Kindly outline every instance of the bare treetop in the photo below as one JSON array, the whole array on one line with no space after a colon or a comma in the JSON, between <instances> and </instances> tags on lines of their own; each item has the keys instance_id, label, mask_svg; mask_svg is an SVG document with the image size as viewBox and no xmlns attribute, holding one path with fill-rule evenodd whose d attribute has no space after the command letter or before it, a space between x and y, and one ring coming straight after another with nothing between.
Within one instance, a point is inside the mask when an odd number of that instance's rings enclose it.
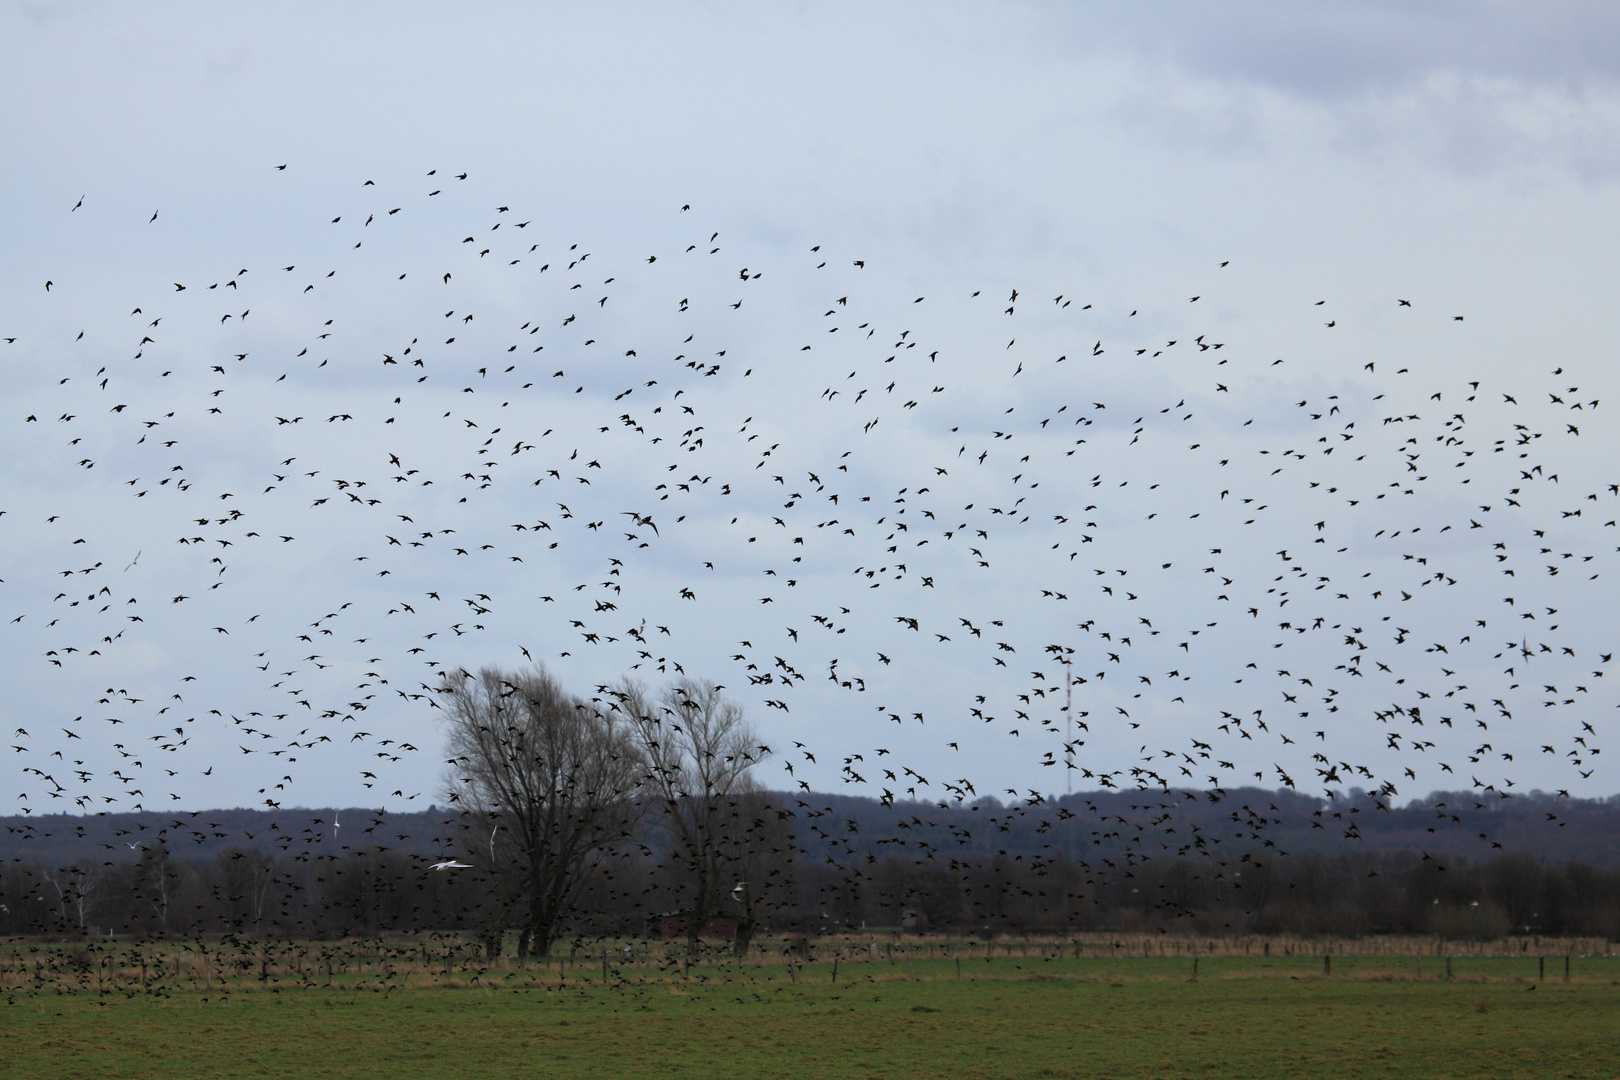
<instances>
[{"instance_id":1,"label":"bare treetop","mask_svg":"<svg viewBox=\"0 0 1620 1080\"><path fill-rule=\"evenodd\" d=\"M501 891L519 917L521 952L533 941L536 951L545 954L597 861L611 844L627 837L636 810L632 796L644 767L629 726L569 695L544 668L512 674L485 668L477 676L448 674L440 694L446 716L449 760L454 771L447 786L448 798L481 826L465 846L471 859L503 882Z\"/></svg>"}]
</instances>

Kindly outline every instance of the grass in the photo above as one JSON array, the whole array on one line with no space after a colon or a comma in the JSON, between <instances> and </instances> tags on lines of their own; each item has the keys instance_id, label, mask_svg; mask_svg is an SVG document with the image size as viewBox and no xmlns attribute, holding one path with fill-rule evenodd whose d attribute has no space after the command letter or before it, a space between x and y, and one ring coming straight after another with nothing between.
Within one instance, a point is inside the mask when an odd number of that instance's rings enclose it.
<instances>
[{"instance_id":1,"label":"grass","mask_svg":"<svg viewBox=\"0 0 1620 1080\"><path fill-rule=\"evenodd\" d=\"M1471 957L1454 961L1453 980L1429 957L1419 982L1413 957L1335 957L1332 977L1323 977L1320 957L1202 958L1196 983L1188 959L964 960L960 979L953 960L842 962L834 984L831 963L769 967L617 970L604 986L600 968L491 970L448 978L419 972L393 980L355 975L330 987L244 978L226 991L171 987L160 993L14 989L0 1006L0 1074L56 1078L419 1077L929 1077L1614 1077L1620 1068L1620 959L1579 958L1566 985L1560 960L1538 984L1534 957Z\"/></svg>"}]
</instances>

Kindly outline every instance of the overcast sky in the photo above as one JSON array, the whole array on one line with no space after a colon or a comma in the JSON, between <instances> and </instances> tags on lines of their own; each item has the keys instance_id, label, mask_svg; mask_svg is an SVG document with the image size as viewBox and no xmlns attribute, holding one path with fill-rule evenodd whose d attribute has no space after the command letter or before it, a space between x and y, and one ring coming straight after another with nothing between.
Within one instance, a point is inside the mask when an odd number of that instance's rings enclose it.
<instances>
[{"instance_id":1,"label":"overcast sky","mask_svg":"<svg viewBox=\"0 0 1620 1080\"><path fill-rule=\"evenodd\" d=\"M436 7L11 5L0 19L0 349L0 622L18 810L427 803L443 791L441 741L425 690L446 670L541 661L584 696L626 672L657 686L680 669L736 692L776 753L764 783L918 797L1138 783L1396 787L1398 799L1471 784L1611 793L1598 757L1609 722L1613 538L1610 326L1620 122L1620 18L1603 5L1287 5L645 5ZM1074 661L1074 714L1054 648Z\"/></svg>"}]
</instances>

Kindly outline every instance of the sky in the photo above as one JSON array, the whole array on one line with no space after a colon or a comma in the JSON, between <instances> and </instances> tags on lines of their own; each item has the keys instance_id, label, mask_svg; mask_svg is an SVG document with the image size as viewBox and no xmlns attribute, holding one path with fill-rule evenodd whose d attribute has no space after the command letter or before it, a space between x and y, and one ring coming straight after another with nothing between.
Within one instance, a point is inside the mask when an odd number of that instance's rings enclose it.
<instances>
[{"instance_id":1,"label":"sky","mask_svg":"<svg viewBox=\"0 0 1620 1080\"><path fill-rule=\"evenodd\" d=\"M775 5L183 6L68 4L8 6L0 20L0 622L14 813L346 803L411 808L442 798L447 772L432 691L446 672L540 662L586 699L618 679L711 678L739 698L773 755L758 776L767 785L935 800L1138 785L1364 787L1400 801L1455 787L1612 793L1599 751L1609 724L1615 441L1606 303L1614 291L1620 18L1601 5L1355 4Z\"/></svg>"}]
</instances>

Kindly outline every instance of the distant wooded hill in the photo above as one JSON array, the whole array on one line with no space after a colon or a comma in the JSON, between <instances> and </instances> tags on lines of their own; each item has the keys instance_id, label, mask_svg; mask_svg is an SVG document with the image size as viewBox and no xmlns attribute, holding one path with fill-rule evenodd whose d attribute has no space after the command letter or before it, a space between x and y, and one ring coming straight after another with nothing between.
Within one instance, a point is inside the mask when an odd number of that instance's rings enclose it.
<instances>
[{"instance_id":1,"label":"distant wooded hill","mask_svg":"<svg viewBox=\"0 0 1620 1080\"><path fill-rule=\"evenodd\" d=\"M1330 802L1285 790L1249 788L1218 792L1103 791L1003 802L988 796L971 803L883 802L867 798L821 793L772 793L770 802L792 816L802 857L820 858L820 854L962 858L990 855L1119 860L1131 852L1150 857L1259 854L1286 855L1414 852L1481 862L1503 851L1527 852L1544 862L1620 866L1620 796L1585 801L1535 792L1520 797L1445 791L1404 807L1384 809L1388 802L1360 792ZM445 807L403 814L352 808L225 809L164 814L38 815L0 818L0 861L53 866L134 860L143 848L161 842L174 857L195 861L235 849L328 856L369 847L438 858L461 851L457 816Z\"/></svg>"}]
</instances>

